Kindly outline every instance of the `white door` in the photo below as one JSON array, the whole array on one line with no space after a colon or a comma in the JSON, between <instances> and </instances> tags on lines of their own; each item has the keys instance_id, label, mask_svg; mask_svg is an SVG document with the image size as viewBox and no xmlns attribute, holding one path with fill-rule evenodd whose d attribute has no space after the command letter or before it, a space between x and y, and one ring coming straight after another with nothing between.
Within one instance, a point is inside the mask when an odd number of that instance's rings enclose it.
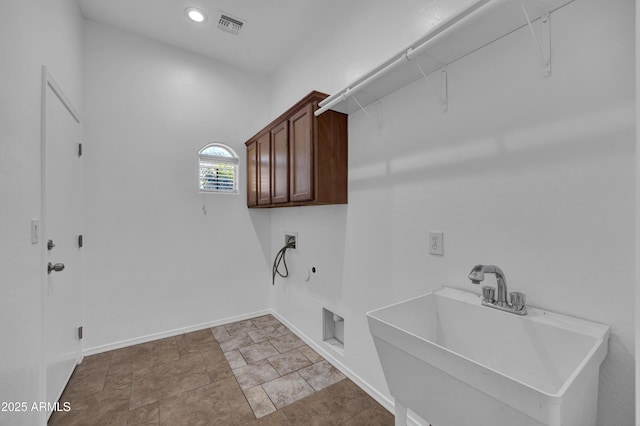
<instances>
[{"instance_id":1,"label":"white door","mask_svg":"<svg viewBox=\"0 0 640 426\"><path fill-rule=\"evenodd\" d=\"M77 328L81 326L82 280L83 275L81 250L78 237L82 234L83 223L82 200L83 189L82 178L82 161L79 155L79 144L81 140L81 128L78 114L47 70L43 68L43 206L43 237L41 242L44 246L46 275L43 307L44 311L44 335L46 370L46 401L52 403L58 400L81 356L81 346ZM56 269L50 271L49 264Z\"/></svg>"}]
</instances>

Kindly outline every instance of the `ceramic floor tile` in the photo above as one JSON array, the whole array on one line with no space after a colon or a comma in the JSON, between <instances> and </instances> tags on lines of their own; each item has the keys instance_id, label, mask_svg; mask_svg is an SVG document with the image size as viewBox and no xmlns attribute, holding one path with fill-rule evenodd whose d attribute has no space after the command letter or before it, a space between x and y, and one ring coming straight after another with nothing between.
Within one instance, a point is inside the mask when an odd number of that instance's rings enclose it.
<instances>
[{"instance_id":1,"label":"ceramic floor tile","mask_svg":"<svg viewBox=\"0 0 640 426\"><path fill-rule=\"evenodd\" d=\"M259 385L255 387L248 389L244 391L246 397L254 413L257 418L264 417L264 416L276 411L276 409L271 400L262 387Z\"/></svg>"},{"instance_id":2,"label":"ceramic floor tile","mask_svg":"<svg viewBox=\"0 0 640 426\"><path fill-rule=\"evenodd\" d=\"M249 331L257 330L257 327L249 320L244 320L246 321L241 321L229 324L224 326L228 332L231 336L241 334L245 334Z\"/></svg>"},{"instance_id":3,"label":"ceramic floor tile","mask_svg":"<svg viewBox=\"0 0 640 426\"><path fill-rule=\"evenodd\" d=\"M254 344L244 347L239 348L239 351L247 362L249 364L265 359L271 356L279 353L277 349L268 341L263 342Z\"/></svg>"},{"instance_id":4,"label":"ceramic floor tile","mask_svg":"<svg viewBox=\"0 0 640 426\"><path fill-rule=\"evenodd\" d=\"M284 325L283 324L279 324L274 326L274 329L282 335L289 334L293 333L292 332L291 330Z\"/></svg>"},{"instance_id":5,"label":"ceramic floor tile","mask_svg":"<svg viewBox=\"0 0 640 426\"><path fill-rule=\"evenodd\" d=\"M229 352L224 353L224 354L231 369L233 369L241 367L248 364L247 363L246 361L238 350L234 350Z\"/></svg>"},{"instance_id":6,"label":"ceramic floor tile","mask_svg":"<svg viewBox=\"0 0 640 426\"><path fill-rule=\"evenodd\" d=\"M233 336L226 340L219 342L219 345L223 352L227 352L238 349L242 347L248 346L254 343L252 339L245 333Z\"/></svg>"},{"instance_id":7,"label":"ceramic floor tile","mask_svg":"<svg viewBox=\"0 0 640 426\"><path fill-rule=\"evenodd\" d=\"M159 349L168 349L175 346L175 340L173 336L168 338L157 340L134 345L112 351L112 362L117 362L125 358L133 358L151 354Z\"/></svg>"},{"instance_id":8,"label":"ceramic floor tile","mask_svg":"<svg viewBox=\"0 0 640 426\"><path fill-rule=\"evenodd\" d=\"M131 391L130 409L134 409L159 400L163 398L171 397L190 390L209 384L211 381L200 355L193 355L174 362L165 364L157 365L147 369L134 373Z\"/></svg>"},{"instance_id":9,"label":"ceramic floor tile","mask_svg":"<svg viewBox=\"0 0 640 426\"><path fill-rule=\"evenodd\" d=\"M395 416L377 403L376 405L362 411L342 424L345 426L394 426L395 422Z\"/></svg>"},{"instance_id":10,"label":"ceramic floor tile","mask_svg":"<svg viewBox=\"0 0 640 426\"><path fill-rule=\"evenodd\" d=\"M130 395L131 386L133 381L133 373L129 373L122 375L108 374L105 383L104 391L120 392L125 394Z\"/></svg>"},{"instance_id":11,"label":"ceramic floor tile","mask_svg":"<svg viewBox=\"0 0 640 426\"><path fill-rule=\"evenodd\" d=\"M346 378L342 373L326 361L322 361L305 368L304 368L299 371L300 375L317 391L323 389Z\"/></svg>"},{"instance_id":12,"label":"ceramic floor tile","mask_svg":"<svg viewBox=\"0 0 640 426\"><path fill-rule=\"evenodd\" d=\"M71 411L70 413L56 412L50 418L47 424L49 426L77 426L98 425L127 426L126 402L118 406L108 405L103 405L99 410L83 411Z\"/></svg>"},{"instance_id":13,"label":"ceramic floor tile","mask_svg":"<svg viewBox=\"0 0 640 426\"><path fill-rule=\"evenodd\" d=\"M281 410L277 410L277 411L265 416L246 423L242 426L296 426L290 422Z\"/></svg>"},{"instance_id":14,"label":"ceramic floor tile","mask_svg":"<svg viewBox=\"0 0 640 426\"><path fill-rule=\"evenodd\" d=\"M290 422L295 425L316 425L320 426L327 425L335 425L339 424L332 416L329 404L325 404L328 396L329 389L325 389L284 407L278 411L282 411ZM346 417L349 418L353 417L353 415Z\"/></svg>"},{"instance_id":15,"label":"ceramic floor tile","mask_svg":"<svg viewBox=\"0 0 640 426\"><path fill-rule=\"evenodd\" d=\"M267 360L262 360L262 361L235 369L233 371L238 383L243 390L249 389L279 377L280 376Z\"/></svg>"},{"instance_id":16,"label":"ceramic floor tile","mask_svg":"<svg viewBox=\"0 0 640 426\"><path fill-rule=\"evenodd\" d=\"M145 424L151 422L157 422L159 418L158 402L153 402L155 403L148 404L133 410L129 411L128 420L128 426Z\"/></svg>"},{"instance_id":17,"label":"ceramic floor tile","mask_svg":"<svg viewBox=\"0 0 640 426\"><path fill-rule=\"evenodd\" d=\"M196 354L200 351L197 346L191 345L185 339L184 335L179 335L175 337L176 344L178 351L180 359L190 355Z\"/></svg>"},{"instance_id":18,"label":"ceramic floor tile","mask_svg":"<svg viewBox=\"0 0 640 426\"><path fill-rule=\"evenodd\" d=\"M323 358L312 349L308 346L307 345L297 348L298 352L299 351L308 358L311 362L311 363L315 363L319 362L323 360Z\"/></svg>"},{"instance_id":19,"label":"ceramic floor tile","mask_svg":"<svg viewBox=\"0 0 640 426\"><path fill-rule=\"evenodd\" d=\"M180 354L174 337L145 343L113 351L109 374L113 374L120 375L150 367L154 365L179 360Z\"/></svg>"},{"instance_id":20,"label":"ceramic floor tile","mask_svg":"<svg viewBox=\"0 0 640 426\"><path fill-rule=\"evenodd\" d=\"M172 398L159 400L160 425L172 426L181 425L240 425L256 419L244 395L233 378L228 378L181 394Z\"/></svg>"},{"instance_id":21,"label":"ceramic floor tile","mask_svg":"<svg viewBox=\"0 0 640 426\"><path fill-rule=\"evenodd\" d=\"M278 410L284 414L291 425L319 426L334 425L339 424L335 421L331 421L331 413L318 401L317 401L313 395L293 403Z\"/></svg>"},{"instance_id":22,"label":"ceramic floor tile","mask_svg":"<svg viewBox=\"0 0 640 426\"><path fill-rule=\"evenodd\" d=\"M269 397L277 408L281 408L314 393L313 388L296 372L294 372L284 376L263 384L262 386Z\"/></svg>"},{"instance_id":23,"label":"ceramic floor tile","mask_svg":"<svg viewBox=\"0 0 640 426\"><path fill-rule=\"evenodd\" d=\"M197 331L186 333L182 335L187 343L194 346L211 344L215 342L214 336L209 329L203 329Z\"/></svg>"},{"instance_id":24,"label":"ceramic floor tile","mask_svg":"<svg viewBox=\"0 0 640 426\"><path fill-rule=\"evenodd\" d=\"M86 359L75 368L74 372L65 389L65 393L70 397L78 393L82 394L99 392L103 390L111 361L110 357L106 358L89 360Z\"/></svg>"},{"instance_id":25,"label":"ceramic floor tile","mask_svg":"<svg viewBox=\"0 0 640 426\"><path fill-rule=\"evenodd\" d=\"M77 365L76 371L84 369L97 369L104 368L105 364L109 366L111 361L112 357L111 351L106 353L98 354L84 357L81 363Z\"/></svg>"},{"instance_id":26,"label":"ceramic floor tile","mask_svg":"<svg viewBox=\"0 0 640 426\"><path fill-rule=\"evenodd\" d=\"M76 396L70 402L71 410L67 412L61 411L54 413L48 422L49 426L83 426L92 424L101 425L105 425L126 426L128 418L129 394L120 390L115 391L104 391L96 393Z\"/></svg>"},{"instance_id":27,"label":"ceramic floor tile","mask_svg":"<svg viewBox=\"0 0 640 426\"><path fill-rule=\"evenodd\" d=\"M311 397L327 411L330 415L326 417L328 424L339 424L372 407L376 402L347 378L316 393Z\"/></svg>"},{"instance_id":28,"label":"ceramic floor tile","mask_svg":"<svg viewBox=\"0 0 640 426\"><path fill-rule=\"evenodd\" d=\"M280 354L269 357L268 360L278 373L282 376L312 364L310 360L297 349L293 349L293 350Z\"/></svg>"},{"instance_id":29,"label":"ceramic floor tile","mask_svg":"<svg viewBox=\"0 0 640 426\"><path fill-rule=\"evenodd\" d=\"M205 346L201 346L199 352L206 370L212 382L231 377L233 376L231 369L223 352L217 345L209 345Z\"/></svg>"},{"instance_id":30,"label":"ceramic floor tile","mask_svg":"<svg viewBox=\"0 0 640 426\"><path fill-rule=\"evenodd\" d=\"M272 338L281 337L283 334L275 329L273 326L266 326L266 327L251 331L247 332L250 338L256 343L258 343Z\"/></svg>"},{"instance_id":31,"label":"ceramic floor tile","mask_svg":"<svg viewBox=\"0 0 640 426\"><path fill-rule=\"evenodd\" d=\"M215 344L217 344L212 333L211 333L210 329L207 329L175 336L176 343L180 358L197 353L198 353L200 347Z\"/></svg>"},{"instance_id":32,"label":"ceramic floor tile","mask_svg":"<svg viewBox=\"0 0 640 426\"><path fill-rule=\"evenodd\" d=\"M298 337L293 334L286 334L282 336L274 338L269 340L274 347L280 352L283 353L291 350L305 345L304 341L303 341Z\"/></svg>"},{"instance_id":33,"label":"ceramic floor tile","mask_svg":"<svg viewBox=\"0 0 640 426\"><path fill-rule=\"evenodd\" d=\"M264 328L270 326L272 326L281 325L280 321L273 316L274 315L269 314L264 316L251 319L251 322L258 328Z\"/></svg>"},{"instance_id":34,"label":"ceramic floor tile","mask_svg":"<svg viewBox=\"0 0 640 426\"><path fill-rule=\"evenodd\" d=\"M223 341L227 340L231 338L231 336L228 332L224 326L218 326L210 329L214 337L218 342L219 343Z\"/></svg>"}]
</instances>

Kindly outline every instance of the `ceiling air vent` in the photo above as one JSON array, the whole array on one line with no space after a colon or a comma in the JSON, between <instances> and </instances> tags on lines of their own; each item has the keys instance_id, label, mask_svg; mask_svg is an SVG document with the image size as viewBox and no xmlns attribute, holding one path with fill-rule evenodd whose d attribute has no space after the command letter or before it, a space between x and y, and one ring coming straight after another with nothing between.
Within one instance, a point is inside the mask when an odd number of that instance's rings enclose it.
<instances>
[{"instance_id":1,"label":"ceiling air vent","mask_svg":"<svg viewBox=\"0 0 640 426\"><path fill-rule=\"evenodd\" d=\"M244 25L246 21L240 19L223 11L219 11L218 28L236 35L239 34Z\"/></svg>"}]
</instances>

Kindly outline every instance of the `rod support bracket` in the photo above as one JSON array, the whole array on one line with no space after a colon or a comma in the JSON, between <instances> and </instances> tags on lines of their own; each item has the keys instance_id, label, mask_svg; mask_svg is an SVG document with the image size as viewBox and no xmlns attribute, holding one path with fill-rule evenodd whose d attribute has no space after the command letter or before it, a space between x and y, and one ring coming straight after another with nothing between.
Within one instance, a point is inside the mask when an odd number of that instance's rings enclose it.
<instances>
[{"instance_id":1,"label":"rod support bracket","mask_svg":"<svg viewBox=\"0 0 640 426\"><path fill-rule=\"evenodd\" d=\"M441 74L441 92L442 94L441 99L443 112L448 112L448 88L447 67L443 66L440 70Z\"/></svg>"},{"instance_id":2,"label":"rod support bracket","mask_svg":"<svg viewBox=\"0 0 640 426\"><path fill-rule=\"evenodd\" d=\"M539 19L540 21L540 37L537 36L533 24L526 7L526 0L521 0L521 6L522 10L535 43L539 51L543 68L543 74L545 78L551 76L551 49L550 26L550 12L540 4L539 8L542 12Z\"/></svg>"},{"instance_id":3,"label":"rod support bracket","mask_svg":"<svg viewBox=\"0 0 640 426\"><path fill-rule=\"evenodd\" d=\"M445 113L448 109L448 101L447 78L447 68L445 64L441 69L440 67L440 87L438 91L435 86L426 74L420 65L421 64L416 63L417 68L419 69L423 77L430 87L434 92L440 101L442 105L442 109Z\"/></svg>"},{"instance_id":4,"label":"rod support bracket","mask_svg":"<svg viewBox=\"0 0 640 426\"><path fill-rule=\"evenodd\" d=\"M550 27L550 16L549 12L545 12L547 13L541 17L541 45L543 53L542 54L544 76L547 77L551 76L551 50Z\"/></svg>"},{"instance_id":5,"label":"rod support bracket","mask_svg":"<svg viewBox=\"0 0 640 426\"><path fill-rule=\"evenodd\" d=\"M355 95L351 95L351 99L353 99L357 105L363 112L368 119L374 124L376 124L377 128L380 129L382 128L381 110L381 106L380 101L378 101L379 113L379 115L378 120L374 119L366 109L358 100Z\"/></svg>"}]
</instances>

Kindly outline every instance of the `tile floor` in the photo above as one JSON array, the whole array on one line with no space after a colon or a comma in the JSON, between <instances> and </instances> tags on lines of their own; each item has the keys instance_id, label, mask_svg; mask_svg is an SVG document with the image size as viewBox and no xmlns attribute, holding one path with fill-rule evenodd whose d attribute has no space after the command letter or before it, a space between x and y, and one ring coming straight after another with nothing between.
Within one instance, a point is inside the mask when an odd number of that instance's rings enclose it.
<instances>
[{"instance_id":1,"label":"tile floor","mask_svg":"<svg viewBox=\"0 0 640 426\"><path fill-rule=\"evenodd\" d=\"M87 357L75 370L59 402L70 402L71 411L53 413L49 426L100 425L325 425L394 425L393 416L308 346L274 317L268 315L133 346Z\"/></svg>"}]
</instances>

